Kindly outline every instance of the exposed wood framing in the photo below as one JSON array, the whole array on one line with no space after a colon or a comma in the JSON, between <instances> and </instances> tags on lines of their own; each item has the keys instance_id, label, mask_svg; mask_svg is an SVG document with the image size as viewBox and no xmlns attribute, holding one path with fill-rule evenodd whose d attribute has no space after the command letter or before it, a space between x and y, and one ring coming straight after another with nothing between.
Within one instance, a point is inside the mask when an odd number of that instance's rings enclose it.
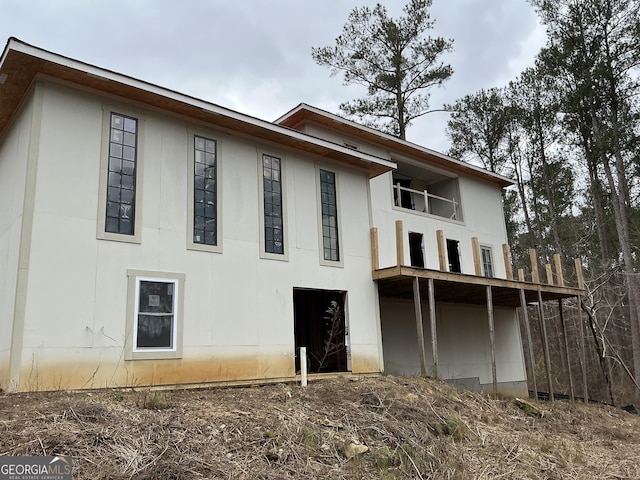
<instances>
[{"instance_id":1,"label":"exposed wood framing","mask_svg":"<svg viewBox=\"0 0 640 480\"><path fill-rule=\"evenodd\" d=\"M502 246L503 256L507 280L513 280L512 260L511 253L509 245L505 243Z\"/></svg>"},{"instance_id":2,"label":"exposed wood framing","mask_svg":"<svg viewBox=\"0 0 640 480\"><path fill-rule=\"evenodd\" d=\"M413 287L416 328L418 340L418 344L420 363L421 376L425 377L427 375L426 364L426 356L424 340L423 324L421 302L419 279L418 277L414 277Z\"/></svg>"},{"instance_id":3,"label":"exposed wood framing","mask_svg":"<svg viewBox=\"0 0 640 480\"><path fill-rule=\"evenodd\" d=\"M587 378L586 357L586 353L584 333L584 329L582 313L582 309L581 307L582 303L581 296L577 296L577 300L578 316L580 344L581 352L581 359L583 382L583 393L584 403L588 403L588 387ZM576 262L578 261L576 258Z\"/></svg>"},{"instance_id":4,"label":"exposed wood framing","mask_svg":"<svg viewBox=\"0 0 640 480\"><path fill-rule=\"evenodd\" d=\"M538 267L537 253L536 249L529 249L530 260L531 264L531 268L532 282L538 284L540 283L540 279Z\"/></svg>"},{"instance_id":5,"label":"exposed wood framing","mask_svg":"<svg viewBox=\"0 0 640 480\"><path fill-rule=\"evenodd\" d=\"M472 240L473 259L474 263L475 275L479 276L483 275L481 259L481 255L479 241L477 237L472 237L471 242Z\"/></svg>"},{"instance_id":6,"label":"exposed wood framing","mask_svg":"<svg viewBox=\"0 0 640 480\"><path fill-rule=\"evenodd\" d=\"M561 286L565 286L564 279L563 271L562 267L561 258L559 254L554 254L554 260L557 285Z\"/></svg>"},{"instance_id":7,"label":"exposed wood framing","mask_svg":"<svg viewBox=\"0 0 640 480\"><path fill-rule=\"evenodd\" d=\"M527 306L524 289L520 289L519 293L520 293L521 310L529 347L529 365L532 378L533 388L535 401L538 399L537 391L537 384L535 372L535 366L536 366L530 325Z\"/></svg>"},{"instance_id":8,"label":"exposed wood framing","mask_svg":"<svg viewBox=\"0 0 640 480\"><path fill-rule=\"evenodd\" d=\"M400 219L395 222L396 230L396 265L400 266L404 265L404 250L403 227L403 223Z\"/></svg>"},{"instance_id":9,"label":"exposed wood framing","mask_svg":"<svg viewBox=\"0 0 640 480\"><path fill-rule=\"evenodd\" d=\"M379 249L378 230L375 226L370 229L371 241L371 253L372 267L373 271L378 270L379 268Z\"/></svg>"},{"instance_id":10,"label":"exposed wood framing","mask_svg":"<svg viewBox=\"0 0 640 480\"><path fill-rule=\"evenodd\" d=\"M489 330L491 351L492 380L493 384L493 394L497 397L498 390L497 379L496 361L495 340L494 317L492 294L491 285L486 285L486 294L487 310Z\"/></svg>"},{"instance_id":11,"label":"exposed wood framing","mask_svg":"<svg viewBox=\"0 0 640 480\"><path fill-rule=\"evenodd\" d=\"M551 264L547 263L546 265L545 263L545 270L546 272L547 282L545 282L549 285L554 285L553 275L552 268Z\"/></svg>"},{"instance_id":12,"label":"exposed wood framing","mask_svg":"<svg viewBox=\"0 0 640 480\"><path fill-rule=\"evenodd\" d=\"M562 299L559 299L558 302L559 313L563 334L567 365L566 365L569 378L570 394L570 399L573 403L575 400L575 396L573 378L571 370L571 365L569 345L566 324L564 316L563 305Z\"/></svg>"},{"instance_id":13,"label":"exposed wood framing","mask_svg":"<svg viewBox=\"0 0 640 480\"><path fill-rule=\"evenodd\" d=\"M546 323L544 313L542 295L540 288L538 286L538 313L542 335L542 340L544 353L545 365L546 370L550 401L554 402L554 397L552 380L550 356L549 351L548 337L546 327Z\"/></svg>"},{"instance_id":14,"label":"exposed wood framing","mask_svg":"<svg viewBox=\"0 0 640 480\"><path fill-rule=\"evenodd\" d=\"M579 289L584 289L584 280L582 268L582 263L581 259L577 258L574 260L576 273L578 286Z\"/></svg>"},{"instance_id":15,"label":"exposed wood framing","mask_svg":"<svg viewBox=\"0 0 640 480\"><path fill-rule=\"evenodd\" d=\"M434 369L434 378L439 378L439 363L438 356L437 337L436 322L435 299L435 293L434 282L432 278L428 278L428 283L429 314L432 343L432 349Z\"/></svg>"},{"instance_id":16,"label":"exposed wood framing","mask_svg":"<svg viewBox=\"0 0 640 480\"><path fill-rule=\"evenodd\" d=\"M525 274L524 269L520 268L518 270L518 281L523 282L525 282Z\"/></svg>"},{"instance_id":17,"label":"exposed wood framing","mask_svg":"<svg viewBox=\"0 0 640 480\"><path fill-rule=\"evenodd\" d=\"M444 232L441 230L436 230L439 265L439 269L444 272L447 271L447 264L445 246Z\"/></svg>"}]
</instances>

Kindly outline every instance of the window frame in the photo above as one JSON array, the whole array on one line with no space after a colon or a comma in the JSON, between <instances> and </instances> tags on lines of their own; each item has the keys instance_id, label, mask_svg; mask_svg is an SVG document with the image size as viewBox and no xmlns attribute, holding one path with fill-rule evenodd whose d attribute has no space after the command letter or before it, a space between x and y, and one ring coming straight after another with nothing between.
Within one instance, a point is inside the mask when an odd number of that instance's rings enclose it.
<instances>
[{"instance_id":1,"label":"window frame","mask_svg":"<svg viewBox=\"0 0 640 480\"><path fill-rule=\"evenodd\" d=\"M103 105L101 146L100 159L100 172L99 176L97 228L96 235L97 239L139 244L141 243L143 190L144 148L144 131L145 119L139 112L135 112L128 109ZM137 123L135 182L133 234L106 232L106 216L109 167L109 155L111 132L111 114L120 115L135 119Z\"/></svg>"},{"instance_id":2,"label":"window frame","mask_svg":"<svg viewBox=\"0 0 640 480\"><path fill-rule=\"evenodd\" d=\"M335 168L330 168L325 165L319 165L315 164L316 188L316 197L319 259L321 265L327 266L340 267L344 267L344 255L342 237L341 215L340 214L341 209L340 196L339 192L340 188L339 172ZM322 203L321 171L328 172L334 174L334 181L336 204L336 214L337 242L338 260L326 259L324 255L324 245L323 224Z\"/></svg>"},{"instance_id":3,"label":"window frame","mask_svg":"<svg viewBox=\"0 0 640 480\"><path fill-rule=\"evenodd\" d=\"M259 228L259 236L260 244L259 251L260 258L267 259L285 261L289 261L289 248L286 193L286 156L279 152L267 149L257 148L258 183L259 201L258 200L260 221ZM280 162L280 176L282 219L282 227L283 253L274 253L266 251L266 237L265 230L266 226L264 181L263 160L265 155L271 157L278 158Z\"/></svg>"},{"instance_id":4,"label":"window frame","mask_svg":"<svg viewBox=\"0 0 640 480\"><path fill-rule=\"evenodd\" d=\"M182 358L183 346L184 292L185 275L178 273L159 272L139 270L127 270L128 286L125 349L124 360L167 359L173 359ZM160 282L174 285L173 302L173 329L172 334L173 348L136 348L139 307L139 286L141 281Z\"/></svg>"},{"instance_id":5,"label":"window frame","mask_svg":"<svg viewBox=\"0 0 640 480\"><path fill-rule=\"evenodd\" d=\"M493 249L491 245L486 245L480 244L480 259L482 267L483 276L487 278L495 278L495 265L493 259ZM487 266L485 262L484 252L488 252L489 258L489 266L490 272L487 271Z\"/></svg>"},{"instance_id":6,"label":"window frame","mask_svg":"<svg viewBox=\"0 0 640 480\"><path fill-rule=\"evenodd\" d=\"M222 221L222 194L223 182L221 182L222 168L222 149L223 139L221 135L194 129L189 129L187 139L188 176L187 201L188 207L187 230L187 249L217 253L222 253L223 249L222 234L223 234ZM216 163L215 167L216 183L216 245L194 242L195 200L195 137L205 138L207 140L212 140L216 142Z\"/></svg>"}]
</instances>

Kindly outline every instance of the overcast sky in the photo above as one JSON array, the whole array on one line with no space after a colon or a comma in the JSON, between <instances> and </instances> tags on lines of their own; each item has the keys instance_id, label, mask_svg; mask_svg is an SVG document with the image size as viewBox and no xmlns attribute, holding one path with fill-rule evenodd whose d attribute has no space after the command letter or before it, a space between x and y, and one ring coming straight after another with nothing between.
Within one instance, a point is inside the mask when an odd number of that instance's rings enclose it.
<instances>
[{"instance_id":1,"label":"overcast sky","mask_svg":"<svg viewBox=\"0 0 640 480\"><path fill-rule=\"evenodd\" d=\"M350 11L356 6L375 5L376 1L357 0L0 0L0 34L4 43L11 36L45 49L165 87L254 116L272 121L302 101L337 114L339 103L364 94L361 86L344 87L340 76L330 77L328 69L315 64L310 55L311 47L332 45L341 31ZM431 15L436 22L431 35L454 39L454 52L443 58L454 68L453 77L441 88L432 90L431 105L435 108L481 89L504 85L532 63L545 38L544 29L538 25L534 10L526 0L433 0ZM445 153L450 146L445 134L447 113L432 113L415 122L408 130L407 139ZM384 3L394 18L401 14L404 1L388 0Z\"/></svg>"}]
</instances>

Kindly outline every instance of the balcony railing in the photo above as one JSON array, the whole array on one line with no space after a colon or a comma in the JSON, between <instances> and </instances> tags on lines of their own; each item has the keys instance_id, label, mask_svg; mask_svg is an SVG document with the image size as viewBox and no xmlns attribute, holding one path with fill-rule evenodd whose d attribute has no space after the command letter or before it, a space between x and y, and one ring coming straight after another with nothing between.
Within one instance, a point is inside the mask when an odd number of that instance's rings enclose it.
<instances>
[{"instance_id":1,"label":"balcony railing","mask_svg":"<svg viewBox=\"0 0 640 480\"><path fill-rule=\"evenodd\" d=\"M420 211L419 206L416 206L417 200L422 199L424 203L423 211L428 214L432 214L446 218L448 216L435 213L431 203L433 201L444 202L451 205L451 215L447 218L454 220L458 220L458 206L459 204L455 198L446 198L432 194L425 190L421 191L401 186L402 184L398 183L393 186L395 193L395 203L397 207ZM411 208L403 206L402 197L402 192L408 192L411 196Z\"/></svg>"}]
</instances>

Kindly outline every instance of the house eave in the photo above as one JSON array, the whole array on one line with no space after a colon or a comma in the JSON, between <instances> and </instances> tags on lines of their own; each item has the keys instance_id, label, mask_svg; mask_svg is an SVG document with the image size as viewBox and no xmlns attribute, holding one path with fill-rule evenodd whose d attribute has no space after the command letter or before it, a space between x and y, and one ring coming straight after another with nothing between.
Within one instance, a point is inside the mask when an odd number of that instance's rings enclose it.
<instances>
[{"instance_id":1,"label":"house eave","mask_svg":"<svg viewBox=\"0 0 640 480\"><path fill-rule=\"evenodd\" d=\"M14 38L9 38L0 61L0 93L0 138L2 138L21 105L23 99L37 78L44 77L74 84L99 92L190 118L194 120L286 147L299 150L366 170L371 178L396 168L394 162L361 152L354 151L344 146L310 136L283 125L276 124L247 115L165 88L35 47Z\"/></svg>"},{"instance_id":2,"label":"house eave","mask_svg":"<svg viewBox=\"0 0 640 480\"><path fill-rule=\"evenodd\" d=\"M311 122L329 127L342 133L351 136L376 144L397 154L409 156L427 165L440 167L445 169L477 178L505 187L513 185L514 181L509 178L461 161L438 152L359 124L307 104L302 103L297 106L277 119L274 123L292 128L297 128L305 122Z\"/></svg>"}]
</instances>

